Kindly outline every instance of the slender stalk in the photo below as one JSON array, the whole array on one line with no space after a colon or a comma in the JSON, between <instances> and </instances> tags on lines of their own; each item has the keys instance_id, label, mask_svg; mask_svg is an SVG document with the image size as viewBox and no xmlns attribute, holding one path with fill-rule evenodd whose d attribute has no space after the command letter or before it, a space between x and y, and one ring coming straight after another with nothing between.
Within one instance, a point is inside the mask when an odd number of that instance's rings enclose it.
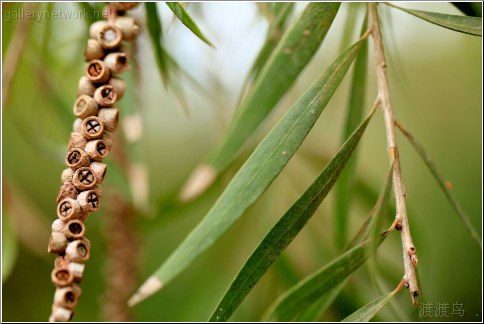
<instances>
[{"instance_id":1,"label":"slender stalk","mask_svg":"<svg viewBox=\"0 0 484 324\"><path fill-rule=\"evenodd\" d=\"M401 226L401 235L405 273L405 284L410 290L413 303L417 306L420 292L416 272L417 259L416 250L411 237L405 202L406 195L403 183L399 155L395 135L394 117L392 107L389 89L389 83L382 39L378 17L377 3L369 3L369 21L372 31L372 37L374 41L374 49L376 64L376 70L378 89L378 95L380 99L382 109L384 114L388 151L390 159L390 163L393 163L393 189L395 194L397 211L396 220Z\"/></svg>"}]
</instances>

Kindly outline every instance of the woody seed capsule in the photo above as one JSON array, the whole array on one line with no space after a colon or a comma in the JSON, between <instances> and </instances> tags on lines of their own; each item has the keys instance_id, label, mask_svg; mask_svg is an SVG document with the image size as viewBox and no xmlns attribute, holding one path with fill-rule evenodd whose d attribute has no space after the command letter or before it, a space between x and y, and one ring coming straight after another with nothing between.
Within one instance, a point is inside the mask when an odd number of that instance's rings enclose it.
<instances>
[{"instance_id":1,"label":"woody seed capsule","mask_svg":"<svg viewBox=\"0 0 484 324\"><path fill-rule=\"evenodd\" d=\"M82 95L77 98L73 108L73 112L75 116L80 118L83 119L87 117L97 115L98 111L98 106L96 102L92 97L86 95Z\"/></svg>"},{"instance_id":2,"label":"woody seed capsule","mask_svg":"<svg viewBox=\"0 0 484 324\"><path fill-rule=\"evenodd\" d=\"M108 22L104 20L100 20L91 24L89 30L90 28L89 32L90 38L95 39L97 38L97 36L101 30L104 26L108 25Z\"/></svg>"},{"instance_id":3,"label":"woody seed capsule","mask_svg":"<svg viewBox=\"0 0 484 324\"><path fill-rule=\"evenodd\" d=\"M72 183L72 180L74 172L72 169L68 168L62 172L61 179L61 183Z\"/></svg>"},{"instance_id":4,"label":"woody seed capsule","mask_svg":"<svg viewBox=\"0 0 484 324\"><path fill-rule=\"evenodd\" d=\"M112 86L115 91L117 94L117 100L120 100L124 95L126 88L126 82L122 79L121 79L113 77L109 80L108 85Z\"/></svg>"},{"instance_id":5,"label":"woody seed capsule","mask_svg":"<svg viewBox=\"0 0 484 324\"><path fill-rule=\"evenodd\" d=\"M105 65L108 67L113 74L119 74L124 72L129 69L128 58L126 54L121 52L117 52L115 53L111 53L106 56L104 60Z\"/></svg>"},{"instance_id":6,"label":"woody seed capsule","mask_svg":"<svg viewBox=\"0 0 484 324\"><path fill-rule=\"evenodd\" d=\"M73 124L73 132L78 133L82 133L82 124L83 120L79 118L76 118Z\"/></svg>"},{"instance_id":7,"label":"woody seed capsule","mask_svg":"<svg viewBox=\"0 0 484 324\"><path fill-rule=\"evenodd\" d=\"M68 222L64 228L64 233L68 239L73 240L77 240L81 238L84 235L85 231L85 226L82 221L75 219L73 219ZM67 249L68 245L66 248Z\"/></svg>"},{"instance_id":8,"label":"woody seed capsule","mask_svg":"<svg viewBox=\"0 0 484 324\"><path fill-rule=\"evenodd\" d=\"M97 39L101 46L106 49L114 49L119 47L121 43L122 38L122 34L120 30L116 27L108 24L101 27L96 36Z\"/></svg>"},{"instance_id":9,"label":"woody seed capsule","mask_svg":"<svg viewBox=\"0 0 484 324\"><path fill-rule=\"evenodd\" d=\"M66 182L61 185L57 198L57 203L58 203L64 199L67 198L75 199L76 198L78 194L78 190L76 188L72 183L73 182Z\"/></svg>"},{"instance_id":10,"label":"woody seed capsule","mask_svg":"<svg viewBox=\"0 0 484 324\"><path fill-rule=\"evenodd\" d=\"M54 267L56 268L67 267L69 262L65 257L64 255L59 255L61 256L56 257L54 261Z\"/></svg>"},{"instance_id":11,"label":"woody seed capsule","mask_svg":"<svg viewBox=\"0 0 484 324\"><path fill-rule=\"evenodd\" d=\"M91 169L93 174L94 174L96 179L96 183L102 183L103 180L106 172L107 170L107 165L103 163L99 162L92 162L90 165L90 169Z\"/></svg>"},{"instance_id":12,"label":"woody seed capsule","mask_svg":"<svg viewBox=\"0 0 484 324\"><path fill-rule=\"evenodd\" d=\"M85 148L85 152L89 155L90 159L97 161L100 161L108 156L110 148L107 141L103 140L104 139L101 139L97 140L93 140L88 142Z\"/></svg>"},{"instance_id":13,"label":"woody seed capsule","mask_svg":"<svg viewBox=\"0 0 484 324\"><path fill-rule=\"evenodd\" d=\"M76 170L76 171L73 176L73 184L78 190L82 191L92 189L96 184L96 177L93 172L89 167L83 167Z\"/></svg>"},{"instance_id":14,"label":"woody seed capsule","mask_svg":"<svg viewBox=\"0 0 484 324\"><path fill-rule=\"evenodd\" d=\"M122 34L122 38L129 41L134 39L137 35L139 32L139 28L134 19L134 18L126 16L120 16L115 19L114 24L117 27L121 30Z\"/></svg>"},{"instance_id":15,"label":"woody seed capsule","mask_svg":"<svg viewBox=\"0 0 484 324\"><path fill-rule=\"evenodd\" d=\"M110 71L107 67L103 61L96 59L88 62L85 69L86 76L94 83L103 83L109 80L110 76Z\"/></svg>"},{"instance_id":16,"label":"woody seed capsule","mask_svg":"<svg viewBox=\"0 0 484 324\"><path fill-rule=\"evenodd\" d=\"M82 132L85 138L88 139L96 139L102 137L102 136L104 129L104 124L98 117L94 116L90 116L85 119L84 120L82 124Z\"/></svg>"},{"instance_id":17,"label":"woody seed capsule","mask_svg":"<svg viewBox=\"0 0 484 324\"><path fill-rule=\"evenodd\" d=\"M103 59L105 55L104 51L101 45L97 40L93 39L88 39L86 47L84 52L84 56L87 62L88 61L95 59Z\"/></svg>"},{"instance_id":18,"label":"woody seed capsule","mask_svg":"<svg viewBox=\"0 0 484 324\"><path fill-rule=\"evenodd\" d=\"M78 169L79 167L88 166L90 163L90 159L88 154L83 150L76 148L69 150L67 154L66 155L65 161L67 165L68 166L74 170Z\"/></svg>"},{"instance_id":19,"label":"woody seed capsule","mask_svg":"<svg viewBox=\"0 0 484 324\"><path fill-rule=\"evenodd\" d=\"M114 131L117 127L118 122L119 110L116 108L105 108L100 110L98 114L98 118L103 122L105 130L111 132L109 131Z\"/></svg>"},{"instance_id":20,"label":"woody seed capsule","mask_svg":"<svg viewBox=\"0 0 484 324\"><path fill-rule=\"evenodd\" d=\"M84 262L88 260L90 256L90 246L87 244L82 240L77 240L70 242L66 249L66 257L69 261L76 262Z\"/></svg>"},{"instance_id":21,"label":"woody seed capsule","mask_svg":"<svg viewBox=\"0 0 484 324\"><path fill-rule=\"evenodd\" d=\"M94 97L95 101L97 102L100 107L111 107L116 102L118 97L116 92L114 88L112 86L108 85L103 85L95 90Z\"/></svg>"},{"instance_id":22,"label":"woody seed capsule","mask_svg":"<svg viewBox=\"0 0 484 324\"><path fill-rule=\"evenodd\" d=\"M54 268L54 269L51 274L51 279L54 284L58 287L65 287L70 285L73 281L73 274L71 273L67 267L57 267L59 268Z\"/></svg>"},{"instance_id":23,"label":"woody seed capsule","mask_svg":"<svg viewBox=\"0 0 484 324\"><path fill-rule=\"evenodd\" d=\"M68 150L70 150L76 148L83 150L84 150L87 144L87 141L82 132L82 120L78 119L80 121L81 121L79 125L79 131L75 132L72 132L70 138L68 146Z\"/></svg>"},{"instance_id":24,"label":"woody seed capsule","mask_svg":"<svg viewBox=\"0 0 484 324\"><path fill-rule=\"evenodd\" d=\"M78 201L70 198L66 198L59 202L57 209L57 216L60 218L58 219L64 222L64 223L74 219L78 219L81 217L82 213L81 207L78 202Z\"/></svg>"},{"instance_id":25,"label":"woody seed capsule","mask_svg":"<svg viewBox=\"0 0 484 324\"><path fill-rule=\"evenodd\" d=\"M94 92L96 88L90 79L86 76L82 76L79 81L78 90L77 94L78 96L82 95L93 96Z\"/></svg>"},{"instance_id":26,"label":"woody seed capsule","mask_svg":"<svg viewBox=\"0 0 484 324\"><path fill-rule=\"evenodd\" d=\"M63 232L59 232L53 231L51 234L48 246L48 253L59 254L63 254L69 242L66 236Z\"/></svg>"},{"instance_id":27,"label":"woody seed capsule","mask_svg":"<svg viewBox=\"0 0 484 324\"><path fill-rule=\"evenodd\" d=\"M60 219L56 219L52 224L51 226L51 230L54 232L62 232L65 225L65 223L64 221Z\"/></svg>"},{"instance_id":28,"label":"woody seed capsule","mask_svg":"<svg viewBox=\"0 0 484 324\"><path fill-rule=\"evenodd\" d=\"M53 306L51 315L49 318L49 322L67 322L71 320L73 316L73 314L72 310L62 307L57 306Z\"/></svg>"},{"instance_id":29,"label":"woody seed capsule","mask_svg":"<svg viewBox=\"0 0 484 324\"><path fill-rule=\"evenodd\" d=\"M75 262L70 262L68 266L69 270L73 273L74 278L74 282L80 283L78 282L82 281L82 280L84 272L85 266L84 264ZM78 288L79 290L79 295L80 293L80 288Z\"/></svg>"},{"instance_id":30,"label":"woody seed capsule","mask_svg":"<svg viewBox=\"0 0 484 324\"><path fill-rule=\"evenodd\" d=\"M102 196L101 191L97 190L87 190L89 191L85 191L81 192L77 198L77 200L80 206L82 211L85 213L90 212L94 212L100 209L101 199Z\"/></svg>"},{"instance_id":31,"label":"woody seed capsule","mask_svg":"<svg viewBox=\"0 0 484 324\"><path fill-rule=\"evenodd\" d=\"M78 297L79 297L77 293L73 287L63 287L61 288L57 288L54 295L54 305L58 307L62 307L70 309L74 308L78 301Z\"/></svg>"}]
</instances>

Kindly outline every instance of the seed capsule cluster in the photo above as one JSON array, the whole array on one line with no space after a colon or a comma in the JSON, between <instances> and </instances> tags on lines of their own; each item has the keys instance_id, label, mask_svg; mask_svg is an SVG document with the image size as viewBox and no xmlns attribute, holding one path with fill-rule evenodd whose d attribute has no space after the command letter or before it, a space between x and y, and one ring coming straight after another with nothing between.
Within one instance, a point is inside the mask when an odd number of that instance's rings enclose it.
<instances>
[{"instance_id":1,"label":"seed capsule cluster","mask_svg":"<svg viewBox=\"0 0 484 324\"><path fill-rule=\"evenodd\" d=\"M111 3L109 7L117 12L107 21L97 21L90 26L90 36L84 54L86 60L85 75L79 80L78 96L72 111L76 117L70 138L65 161L68 168L63 171L61 178L61 185L57 200L57 219L53 222L51 235L48 246L49 253L57 254L51 278L56 287L51 315L48 321L69 321L73 315L73 309L77 304L81 291L78 285L82 279L85 265L90 255L90 241L84 237L85 231L84 223L90 213L99 210L101 203L102 193L99 187L103 180L108 167L101 161L108 155L113 143L109 133L117 128L119 110L113 106L123 97L126 86L125 81L115 77L129 68L128 57L122 46L122 40L133 40L138 33L138 27L133 18L124 15L124 11L134 8L135 3Z\"/></svg>"}]
</instances>

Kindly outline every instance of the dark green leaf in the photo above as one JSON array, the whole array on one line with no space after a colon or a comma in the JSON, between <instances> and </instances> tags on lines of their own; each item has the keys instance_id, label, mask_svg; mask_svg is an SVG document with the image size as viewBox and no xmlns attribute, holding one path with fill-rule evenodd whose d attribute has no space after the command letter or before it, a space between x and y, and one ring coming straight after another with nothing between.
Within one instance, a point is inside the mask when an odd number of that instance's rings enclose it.
<instances>
[{"instance_id":1,"label":"dark green leaf","mask_svg":"<svg viewBox=\"0 0 484 324\"><path fill-rule=\"evenodd\" d=\"M235 158L248 138L254 133L283 96L294 83L300 73L311 59L319 47L328 31L341 3L323 2L310 3L299 18L284 35L273 52L261 71L250 92L239 107L226 135L223 139L209 155L202 169L210 169L210 172L216 174L224 170ZM182 190L181 198L185 200L193 199L193 196L201 193L210 185L213 180L207 181L194 194L185 194L190 191L191 183L200 183L199 174L194 173Z\"/></svg>"},{"instance_id":2,"label":"dark green leaf","mask_svg":"<svg viewBox=\"0 0 484 324\"><path fill-rule=\"evenodd\" d=\"M226 321L233 313L254 286L266 272L279 255L283 252L305 225L317 209L331 189L351 156L373 114L373 111L360 126L355 131L344 144L333 158L327 165L317 178L268 233L246 262L232 283L215 310L209 321Z\"/></svg>"},{"instance_id":3,"label":"dark green leaf","mask_svg":"<svg viewBox=\"0 0 484 324\"><path fill-rule=\"evenodd\" d=\"M169 80L167 61L166 55L161 43L162 31L162 25L158 15L157 5L156 2L145 2L146 16L146 22L148 31L154 51L155 60L164 84L167 85Z\"/></svg>"},{"instance_id":4,"label":"dark green leaf","mask_svg":"<svg viewBox=\"0 0 484 324\"><path fill-rule=\"evenodd\" d=\"M362 41L358 42L341 55L288 111L279 122L263 140L232 180L215 204L205 217L155 273L152 277L158 279L161 283L166 284L187 267L193 260L210 246L241 216L243 212L257 200L278 175L301 144L315 123L339 85L359 50ZM140 298L144 294L140 291L135 300Z\"/></svg>"},{"instance_id":5,"label":"dark green leaf","mask_svg":"<svg viewBox=\"0 0 484 324\"><path fill-rule=\"evenodd\" d=\"M390 3L385 3L388 5L399 9L414 16L445 28L464 33L478 36L482 36L482 18L465 16L453 15L409 9L399 7Z\"/></svg>"},{"instance_id":6,"label":"dark green leaf","mask_svg":"<svg viewBox=\"0 0 484 324\"><path fill-rule=\"evenodd\" d=\"M362 120L364 108L364 103L366 99L366 83L368 52L368 46L365 41L355 61L349 101L343 137L343 142L347 139ZM343 247L346 242L347 225L349 217L349 207L351 203L357 161L354 153L354 157L349 161L338 182L335 189L335 214L334 223L337 246ZM361 29L361 35L363 35L366 29L366 16Z\"/></svg>"},{"instance_id":7,"label":"dark green leaf","mask_svg":"<svg viewBox=\"0 0 484 324\"><path fill-rule=\"evenodd\" d=\"M466 15L476 17L482 17L482 3L480 2L476 3L468 2L452 2L453 5Z\"/></svg>"},{"instance_id":8,"label":"dark green leaf","mask_svg":"<svg viewBox=\"0 0 484 324\"><path fill-rule=\"evenodd\" d=\"M295 285L278 298L270 308L264 317L265 321L292 321L301 311L306 309L319 299L324 294L328 292L346 279L366 261L369 255L369 241L365 241L354 248L346 252L325 266L321 268ZM382 235L382 240L387 237L388 231Z\"/></svg>"},{"instance_id":9,"label":"dark green leaf","mask_svg":"<svg viewBox=\"0 0 484 324\"><path fill-rule=\"evenodd\" d=\"M166 4L171 10L177 18L201 40L210 46L214 47L212 43L207 39L190 16L180 4L179 2L165 2Z\"/></svg>"},{"instance_id":10,"label":"dark green leaf","mask_svg":"<svg viewBox=\"0 0 484 324\"><path fill-rule=\"evenodd\" d=\"M397 126L410 142L414 147L417 152L423 160L434 177L437 182L444 193L447 199L465 226L471 237L478 245L482 251L482 242L480 236L474 228L471 222L466 213L463 209L460 203L457 199L453 193L450 188L449 182L446 181L423 147L416 139L412 134L405 129L398 123L396 123Z\"/></svg>"},{"instance_id":11,"label":"dark green leaf","mask_svg":"<svg viewBox=\"0 0 484 324\"><path fill-rule=\"evenodd\" d=\"M393 291L389 293L374 300L356 311L344 319L343 318L342 322L368 322L382 309L401 288L403 284L401 282L397 288Z\"/></svg>"}]
</instances>

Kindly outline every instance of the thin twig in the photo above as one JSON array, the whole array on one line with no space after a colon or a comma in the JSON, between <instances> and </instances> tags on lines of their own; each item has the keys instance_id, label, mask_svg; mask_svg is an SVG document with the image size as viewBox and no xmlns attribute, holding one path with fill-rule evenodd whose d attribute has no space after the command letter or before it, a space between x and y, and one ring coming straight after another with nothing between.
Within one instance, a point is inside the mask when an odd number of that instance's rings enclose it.
<instances>
[{"instance_id":1,"label":"thin twig","mask_svg":"<svg viewBox=\"0 0 484 324\"><path fill-rule=\"evenodd\" d=\"M374 48L376 64L376 70L378 89L378 95L380 99L384 116L388 149L391 163L393 163L393 189L395 194L397 211L396 220L402 226L401 235L402 243L406 285L410 290L413 303L417 306L420 292L416 271L417 259L416 250L412 241L406 209L405 200L406 195L403 183L397 145L395 136L394 119L389 90L389 84L382 40L376 3L369 3L369 21L372 31L372 37L374 41Z\"/></svg>"},{"instance_id":2,"label":"thin twig","mask_svg":"<svg viewBox=\"0 0 484 324\"><path fill-rule=\"evenodd\" d=\"M15 75L20 57L24 48L30 24L30 19L23 17L19 22L11 38L11 41L6 51L4 61L2 65L3 66L2 79L2 110L4 112L7 101L12 81ZM30 12L34 10L37 4L32 2L25 4L23 9L27 12Z\"/></svg>"}]
</instances>

